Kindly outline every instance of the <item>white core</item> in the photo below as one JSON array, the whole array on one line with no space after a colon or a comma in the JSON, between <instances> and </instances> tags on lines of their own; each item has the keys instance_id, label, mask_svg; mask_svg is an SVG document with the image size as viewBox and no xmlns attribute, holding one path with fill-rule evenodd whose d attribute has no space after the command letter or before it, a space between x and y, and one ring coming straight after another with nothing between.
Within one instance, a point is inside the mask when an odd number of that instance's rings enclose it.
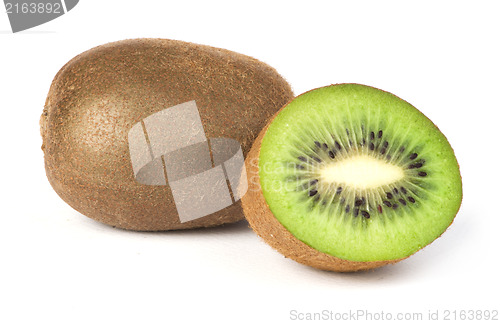
<instances>
[{"instance_id":1,"label":"white core","mask_svg":"<svg viewBox=\"0 0 500 324\"><path fill-rule=\"evenodd\" d=\"M403 169L385 161L371 156L363 155L358 155L328 164L320 170L320 177L327 183L332 183L343 184L353 189L370 189L396 182L404 177L404 173Z\"/></svg>"}]
</instances>

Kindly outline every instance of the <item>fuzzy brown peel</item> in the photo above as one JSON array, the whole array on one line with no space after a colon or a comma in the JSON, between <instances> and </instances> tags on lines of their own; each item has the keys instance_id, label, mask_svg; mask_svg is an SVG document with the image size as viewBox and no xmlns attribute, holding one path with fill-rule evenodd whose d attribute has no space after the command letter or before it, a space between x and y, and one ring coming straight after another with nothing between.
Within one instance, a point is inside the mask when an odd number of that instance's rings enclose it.
<instances>
[{"instance_id":1,"label":"fuzzy brown peel","mask_svg":"<svg viewBox=\"0 0 500 324\"><path fill-rule=\"evenodd\" d=\"M52 83L40 121L47 177L56 192L70 205L78 211L98 221L120 228L145 231L157 231L215 226L240 220L244 217L239 202L208 216L184 223L180 223L170 187L139 184L135 179L128 150L127 135L132 126L151 114L184 102L195 100L200 113L206 136L210 138L224 137L238 140L245 156L255 138L270 116L294 96L289 85L273 68L255 59L223 49L166 39L136 39L111 43L94 48L75 57L58 72Z\"/></svg>"}]
</instances>

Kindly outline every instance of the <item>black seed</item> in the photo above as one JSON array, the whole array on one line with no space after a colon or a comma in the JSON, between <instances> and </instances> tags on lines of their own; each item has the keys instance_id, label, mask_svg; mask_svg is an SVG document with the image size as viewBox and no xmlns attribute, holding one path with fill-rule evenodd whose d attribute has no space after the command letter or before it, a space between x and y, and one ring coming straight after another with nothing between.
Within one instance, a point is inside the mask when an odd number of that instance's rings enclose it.
<instances>
[{"instance_id":1,"label":"black seed","mask_svg":"<svg viewBox=\"0 0 500 324\"><path fill-rule=\"evenodd\" d=\"M355 206L359 207L360 206L363 204L363 200L361 199L357 199L355 202Z\"/></svg>"},{"instance_id":2,"label":"black seed","mask_svg":"<svg viewBox=\"0 0 500 324\"><path fill-rule=\"evenodd\" d=\"M383 134L383 131L381 130L379 130L378 134L378 138L381 138Z\"/></svg>"},{"instance_id":3,"label":"black seed","mask_svg":"<svg viewBox=\"0 0 500 324\"><path fill-rule=\"evenodd\" d=\"M338 187L336 191L337 194L340 194L342 192L343 188L342 187Z\"/></svg>"},{"instance_id":4,"label":"black seed","mask_svg":"<svg viewBox=\"0 0 500 324\"><path fill-rule=\"evenodd\" d=\"M314 189L309 191L309 196L313 196L317 194L318 191Z\"/></svg>"},{"instance_id":5,"label":"black seed","mask_svg":"<svg viewBox=\"0 0 500 324\"><path fill-rule=\"evenodd\" d=\"M371 218L370 217L370 214L366 211L361 211L362 216L366 218L367 219Z\"/></svg>"},{"instance_id":6,"label":"black seed","mask_svg":"<svg viewBox=\"0 0 500 324\"><path fill-rule=\"evenodd\" d=\"M406 201L402 198L400 198L399 201L402 205L406 205Z\"/></svg>"},{"instance_id":7,"label":"black seed","mask_svg":"<svg viewBox=\"0 0 500 324\"><path fill-rule=\"evenodd\" d=\"M384 141L383 146L385 148L389 147L388 146L388 142L386 141Z\"/></svg>"},{"instance_id":8,"label":"black seed","mask_svg":"<svg viewBox=\"0 0 500 324\"><path fill-rule=\"evenodd\" d=\"M366 143L366 141L363 137L361 144L361 146L364 146Z\"/></svg>"},{"instance_id":9,"label":"black seed","mask_svg":"<svg viewBox=\"0 0 500 324\"><path fill-rule=\"evenodd\" d=\"M328 149L328 145L325 143L323 143L323 147L324 149Z\"/></svg>"},{"instance_id":10,"label":"black seed","mask_svg":"<svg viewBox=\"0 0 500 324\"><path fill-rule=\"evenodd\" d=\"M407 194L407 191L404 187L400 187L400 189L403 194Z\"/></svg>"},{"instance_id":11,"label":"black seed","mask_svg":"<svg viewBox=\"0 0 500 324\"><path fill-rule=\"evenodd\" d=\"M371 132L370 135L370 139L373 140L374 140L375 136L374 132Z\"/></svg>"},{"instance_id":12,"label":"black seed","mask_svg":"<svg viewBox=\"0 0 500 324\"><path fill-rule=\"evenodd\" d=\"M346 130L346 134L349 135L349 132L347 128Z\"/></svg>"},{"instance_id":13,"label":"black seed","mask_svg":"<svg viewBox=\"0 0 500 324\"><path fill-rule=\"evenodd\" d=\"M300 156L297 158L301 161L306 162L307 160L304 156Z\"/></svg>"},{"instance_id":14,"label":"black seed","mask_svg":"<svg viewBox=\"0 0 500 324\"><path fill-rule=\"evenodd\" d=\"M393 205L388 201L383 201L383 202L387 207L391 207Z\"/></svg>"},{"instance_id":15,"label":"black seed","mask_svg":"<svg viewBox=\"0 0 500 324\"><path fill-rule=\"evenodd\" d=\"M320 194L317 194L315 198L314 197L314 202L318 202L320 199Z\"/></svg>"},{"instance_id":16,"label":"black seed","mask_svg":"<svg viewBox=\"0 0 500 324\"><path fill-rule=\"evenodd\" d=\"M331 159L334 159L335 157L334 152L333 151L329 151L328 153Z\"/></svg>"},{"instance_id":17,"label":"black seed","mask_svg":"<svg viewBox=\"0 0 500 324\"><path fill-rule=\"evenodd\" d=\"M381 153L382 155L386 153L386 148L382 148L380 151L380 155Z\"/></svg>"},{"instance_id":18,"label":"black seed","mask_svg":"<svg viewBox=\"0 0 500 324\"><path fill-rule=\"evenodd\" d=\"M348 204L345 209L345 212L348 213L349 213L350 209L350 207Z\"/></svg>"},{"instance_id":19,"label":"black seed","mask_svg":"<svg viewBox=\"0 0 500 324\"><path fill-rule=\"evenodd\" d=\"M359 214L359 209L357 208L355 209L354 210L354 215L356 218Z\"/></svg>"},{"instance_id":20,"label":"black seed","mask_svg":"<svg viewBox=\"0 0 500 324\"><path fill-rule=\"evenodd\" d=\"M383 209L382 211L382 207L383 206L379 205L377 207L378 212L381 213L382 213Z\"/></svg>"},{"instance_id":21,"label":"black seed","mask_svg":"<svg viewBox=\"0 0 500 324\"><path fill-rule=\"evenodd\" d=\"M411 164L408 166L408 170L409 169L419 168L423 166L423 163L418 162L420 163Z\"/></svg>"},{"instance_id":22,"label":"black seed","mask_svg":"<svg viewBox=\"0 0 500 324\"><path fill-rule=\"evenodd\" d=\"M349 145L352 146L353 146L353 143L351 139L349 139Z\"/></svg>"},{"instance_id":23,"label":"black seed","mask_svg":"<svg viewBox=\"0 0 500 324\"><path fill-rule=\"evenodd\" d=\"M415 160L413 159L417 158L418 154L417 153L413 153L408 157L412 160Z\"/></svg>"},{"instance_id":24,"label":"black seed","mask_svg":"<svg viewBox=\"0 0 500 324\"><path fill-rule=\"evenodd\" d=\"M405 147L401 147L399 151L402 153L405 151Z\"/></svg>"},{"instance_id":25,"label":"black seed","mask_svg":"<svg viewBox=\"0 0 500 324\"><path fill-rule=\"evenodd\" d=\"M398 189L396 188L393 189L394 194L398 194Z\"/></svg>"},{"instance_id":26,"label":"black seed","mask_svg":"<svg viewBox=\"0 0 500 324\"><path fill-rule=\"evenodd\" d=\"M393 209L397 209L398 208L398 204L393 204L392 207Z\"/></svg>"},{"instance_id":27,"label":"black seed","mask_svg":"<svg viewBox=\"0 0 500 324\"><path fill-rule=\"evenodd\" d=\"M319 149L321 146L320 142L316 141L314 143Z\"/></svg>"},{"instance_id":28,"label":"black seed","mask_svg":"<svg viewBox=\"0 0 500 324\"><path fill-rule=\"evenodd\" d=\"M323 161L321 159L315 156L313 158L316 162L320 163Z\"/></svg>"},{"instance_id":29,"label":"black seed","mask_svg":"<svg viewBox=\"0 0 500 324\"><path fill-rule=\"evenodd\" d=\"M298 164L296 164L296 168L299 169L303 170L304 169L306 168L302 165Z\"/></svg>"},{"instance_id":30,"label":"black seed","mask_svg":"<svg viewBox=\"0 0 500 324\"><path fill-rule=\"evenodd\" d=\"M393 195L389 192L386 193L388 199L393 199Z\"/></svg>"},{"instance_id":31,"label":"black seed","mask_svg":"<svg viewBox=\"0 0 500 324\"><path fill-rule=\"evenodd\" d=\"M374 148L374 143L370 143L369 148L369 149L373 151L375 147Z\"/></svg>"},{"instance_id":32,"label":"black seed","mask_svg":"<svg viewBox=\"0 0 500 324\"><path fill-rule=\"evenodd\" d=\"M335 141L335 145L338 151L339 150L341 149L341 146L339 142L337 141Z\"/></svg>"},{"instance_id":33,"label":"black seed","mask_svg":"<svg viewBox=\"0 0 500 324\"><path fill-rule=\"evenodd\" d=\"M422 177L428 176L427 175L427 173L422 171L417 174Z\"/></svg>"},{"instance_id":34,"label":"black seed","mask_svg":"<svg viewBox=\"0 0 500 324\"><path fill-rule=\"evenodd\" d=\"M391 159L391 155L389 154L385 156L387 157L386 158L389 160Z\"/></svg>"},{"instance_id":35,"label":"black seed","mask_svg":"<svg viewBox=\"0 0 500 324\"><path fill-rule=\"evenodd\" d=\"M318 184L318 179L315 179L311 181L310 184L311 186L316 184L317 182Z\"/></svg>"},{"instance_id":36,"label":"black seed","mask_svg":"<svg viewBox=\"0 0 500 324\"><path fill-rule=\"evenodd\" d=\"M345 198L342 197L340 201L340 204L344 204L345 202Z\"/></svg>"},{"instance_id":37,"label":"black seed","mask_svg":"<svg viewBox=\"0 0 500 324\"><path fill-rule=\"evenodd\" d=\"M412 203L415 203L415 199L412 197L410 196L406 198Z\"/></svg>"}]
</instances>

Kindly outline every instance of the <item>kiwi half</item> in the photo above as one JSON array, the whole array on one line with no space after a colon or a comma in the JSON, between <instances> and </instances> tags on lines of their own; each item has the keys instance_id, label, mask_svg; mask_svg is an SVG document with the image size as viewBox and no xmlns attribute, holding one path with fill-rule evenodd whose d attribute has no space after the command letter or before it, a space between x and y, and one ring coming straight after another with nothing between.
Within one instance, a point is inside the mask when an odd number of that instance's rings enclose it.
<instances>
[{"instance_id":1,"label":"kiwi half","mask_svg":"<svg viewBox=\"0 0 500 324\"><path fill-rule=\"evenodd\" d=\"M253 229L268 243L283 254L301 263L325 270L352 271L373 268L405 259L440 236L452 222L461 204L462 194L461 176L453 150L445 137L433 123L413 106L388 92L357 84L339 84L313 90L297 97L279 111L257 138L246 160L249 183L249 190L242 200L245 215Z\"/></svg>"},{"instance_id":2,"label":"kiwi half","mask_svg":"<svg viewBox=\"0 0 500 324\"><path fill-rule=\"evenodd\" d=\"M240 200L225 208L197 219L181 223L170 185L146 185L136 180L129 150L128 136L133 126L144 124L144 119L156 113L187 102L195 102L207 138L228 138L241 144L242 153L245 157L259 132L272 115L294 96L289 85L272 67L253 58L223 49L168 39L133 39L106 44L89 50L77 56L62 67L53 80L40 121L46 173L51 185L61 198L78 211L98 221L120 228L145 231L157 231L214 226L244 219ZM175 142L175 135L163 134L172 137Z\"/></svg>"}]
</instances>

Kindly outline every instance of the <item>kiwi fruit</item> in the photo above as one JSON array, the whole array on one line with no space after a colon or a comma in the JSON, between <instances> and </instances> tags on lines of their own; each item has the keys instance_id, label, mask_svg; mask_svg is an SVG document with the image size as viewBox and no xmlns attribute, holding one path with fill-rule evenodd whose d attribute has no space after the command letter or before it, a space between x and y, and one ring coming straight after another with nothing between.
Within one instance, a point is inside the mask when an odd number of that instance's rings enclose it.
<instances>
[{"instance_id":1,"label":"kiwi fruit","mask_svg":"<svg viewBox=\"0 0 500 324\"><path fill-rule=\"evenodd\" d=\"M313 90L297 97L281 109L260 133L246 159L249 190L242 200L244 213L254 231L273 247L284 255L300 263L321 269L342 272L370 269L397 262L410 256L439 237L454 220L462 201L462 186L458 163L449 142L434 124L412 105L387 92L367 86L355 84L339 84Z\"/></svg>"},{"instance_id":2,"label":"kiwi fruit","mask_svg":"<svg viewBox=\"0 0 500 324\"><path fill-rule=\"evenodd\" d=\"M147 117L164 110L187 102L195 102L207 138L229 138L240 143L243 156L247 154L259 132L273 114L294 97L289 84L271 67L253 58L223 49L168 39L132 39L102 45L78 55L61 68L52 82L40 121L46 173L50 183L59 196L77 211L100 222L120 228L141 231L159 231L214 226L244 219L240 200L227 207L205 216L184 222L180 221L170 186L144 184L136 180L129 150L128 134L134 125L140 125Z\"/></svg>"}]
</instances>

